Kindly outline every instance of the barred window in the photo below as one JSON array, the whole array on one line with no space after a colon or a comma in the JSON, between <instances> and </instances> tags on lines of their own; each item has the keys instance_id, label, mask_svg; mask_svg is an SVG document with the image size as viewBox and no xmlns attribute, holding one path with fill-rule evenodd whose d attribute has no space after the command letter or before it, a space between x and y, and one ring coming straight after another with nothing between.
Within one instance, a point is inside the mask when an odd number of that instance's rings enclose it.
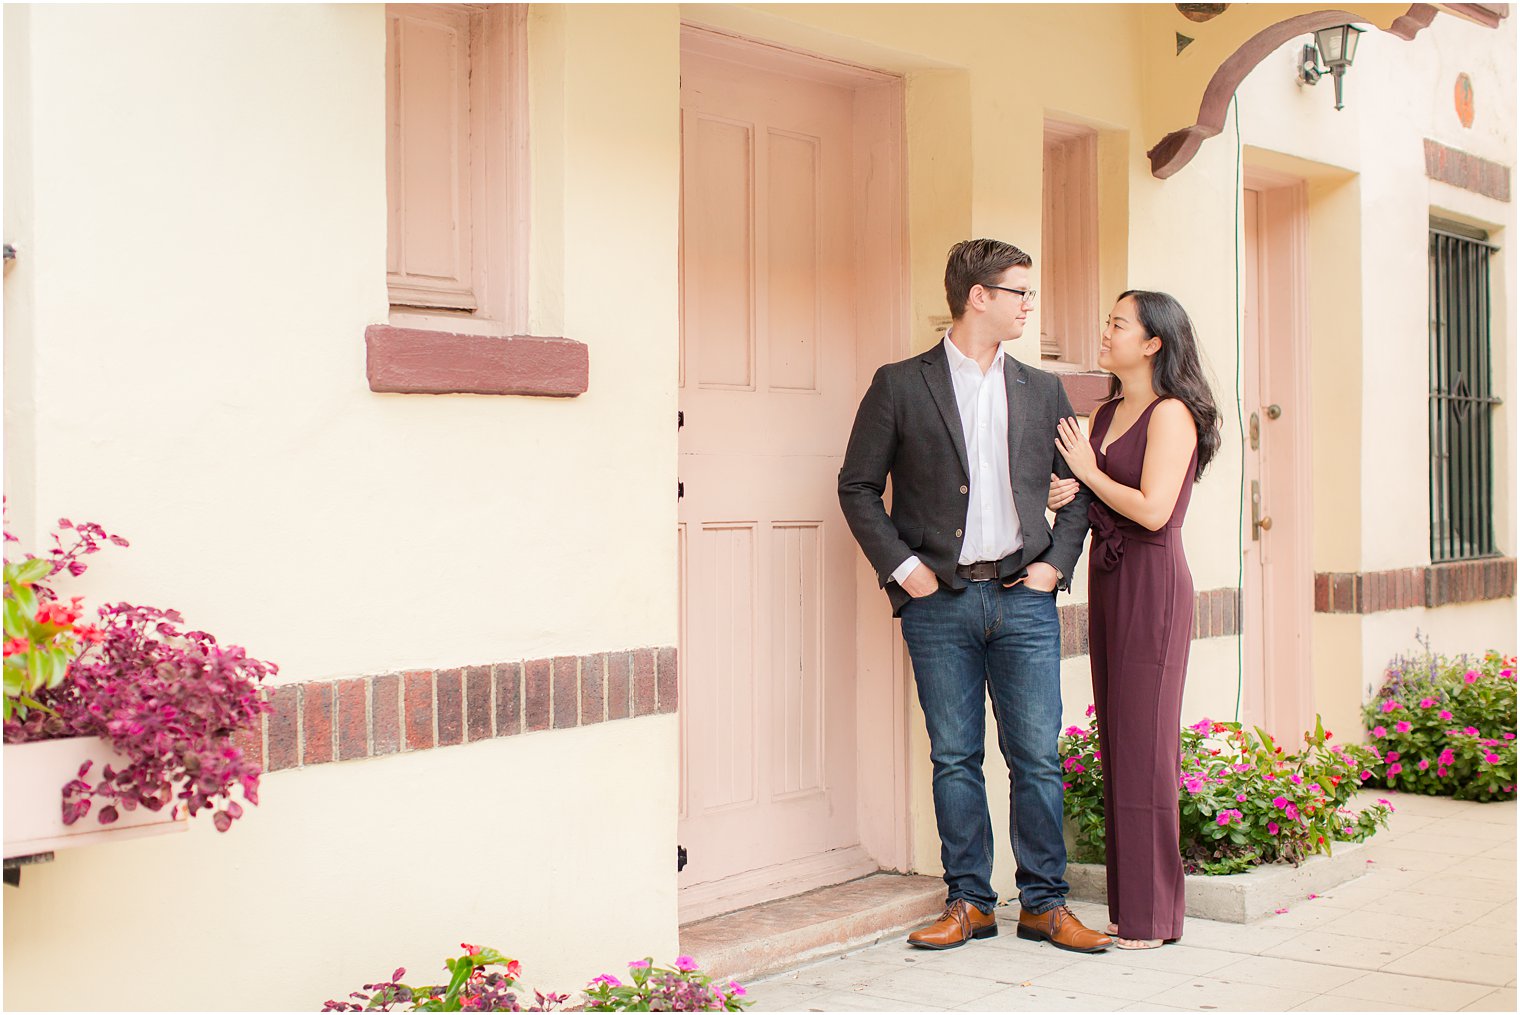
<instances>
[{"instance_id":1,"label":"barred window","mask_svg":"<svg viewBox=\"0 0 1520 1015\"><path fill-rule=\"evenodd\" d=\"M1489 259L1493 248L1484 233L1462 225L1433 221L1429 236L1430 333L1430 550L1433 563L1496 555L1493 515L1493 419L1499 399L1491 393Z\"/></svg>"}]
</instances>

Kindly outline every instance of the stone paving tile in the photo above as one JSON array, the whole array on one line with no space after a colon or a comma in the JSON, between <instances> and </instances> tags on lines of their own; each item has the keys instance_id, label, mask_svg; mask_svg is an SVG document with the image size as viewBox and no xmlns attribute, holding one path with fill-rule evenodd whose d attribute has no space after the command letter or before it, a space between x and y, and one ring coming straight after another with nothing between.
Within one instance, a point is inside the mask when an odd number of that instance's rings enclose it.
<instances>
[{"instance_id":1,"label":"stone paving tile","mask_svg":"<svg viewBox=\"0 0 1520 1015\"><path fill-rule=\"evenodd\" d=\"M1222 967L1231 964L1242 956L1238 953L1191 946L1186 940L1157 949L1129 951L1111 950L1104 955L1105 960L1160 972L1180 973L1189 976L1201 976L1210 974ZM1188 921L1184 929L1185 933L1199 921Z\"/></svg>"},{"instance_id":2,"label":"stone paving tile","mask_svg":"<svg viewBox=\"0 0 1520 1015\"><path fill-rule=\"evenodd\" d=\"M949 1007L965 1004L1004 988L992 978L920 968L888 970L879 965L871 965L873 969L880 970L860 992L873 996L904 1002L911 1008L926 1005Z\"/></svg>"},{"instance_id":3,"label":"stone paving tile","mask_svg":"<svg viewBox=\"0 0 1520 1015\"><path fill-rule=\"evenodd\" d=\"M1434 826L1428 831L1423 831L1387 840L1386 847L1395 851L1415 850L1432 853L1442 851L1460 858L1477 856L1486 850L1494 847L1495 841L1489 838L1473 838L1457 839L1450 836L1438 826Z\"/></svg>"},{"instance_id":4,"label":"stone paving tile","mask_svg":"<svg viewBox=\"0 0 1520 1015\"><path fill-rule=\"evenodd\" d=\"M888 968L912 968L976 976L1016 984L1032 977L1071 965L1079 957L1074 954L1047 947L1042 949L1031 942L1019 942L1019 948L991 948L985 939L954 949L939 952L903 947L916 954L905 955L899 950L877 946L856 955L861 959L879 963Z\"/></svg>"},{"instance_id":5,"label":"stone paving tile","mask_svg":"<svg viewBox=\"0 0 1520 1015\"><path fill-rule=\"evenodd\" d=\"M748 997L755 1003L750 1010L767 1012L806 1010L809 1000L827 993L821 989L773 979L752 984L748 988Z\"/></svg>"},{"instance_id":6,"label":"stone paving tile","mask_svg":"<svg viewBox=\"0 0 1520 1015\"><path fill-rule=\"evenodd\" d=\"M1440 947L1492 955L1514 957L1516 953L1516 927L1512 921L1503 926L1493 927L1473 924L1444 935L1433 943Z\"/></svg>"},{"instance_id":7,"label":"stone paving tile","mask_svg":"<svg viewBox=\"0 0 1520 1015\"><path fill-rule=\"evenodd\" d=\"M1343 998L1326 995L1321 995L1288 1010L1295 1011L1326 1012L1337 1011L1357 1012L1376 1011L1422 1011L1431 1010L1401 1003L1397 1004L1371 1001L1365 999Z\"/></svg>"},{"instance_id":8,"label":"stone paving tile","mask_svg":"<svg viewBox=\"0 0 1520 1015\"><path fill-rule=\"evenodd\" d=\"M1015 1012L1020 1011L1113 1011L1127 1002L1123 999L1058 988L1032 986L1005 988L970 1003L958 1006L952 1010L965 1011Z\"/></svg>"},{"instance_id":9,"label":"stone paving tile","mask_svg":"<svg viewBox=\"0 0 1520 1015\"><path fill-rule=\"evenodd\" d=\"M1358 909L1336 906L1329 900L1321 898L1313 900L1305 900L1287 907L1286 913L1268 915L1261 922L1263 926L1281 928L1312 929L1360 911Z\"/></svg>"},{"instance_id":10,"label":"stone paving tile","mask_svg":"<svg viewBox=\"0 0 1520 1015\"><path fill-rule=\"evenodd\" d=\"M1515 859L1492 858L1481 855L1463 860L1449 870L1452 874L1459 872L1466 876L1502 882L1515 876Z\"/></svg>"},{"instance_id":11,"label":"stone paving tile","mask_svg":"<svg viewBox=\"0 0 1520 1015\"><path fill-rule=\"evenodd\" d=\"M1379 969L1413 952L1419 945L1376 940L1318 930L1309 930L1284 943L1266 950L1265 954L1276 957L1323 964L1372 970Z\"/></svg>"},{"instance_id":12,"label":"stone paving tile","mask_svg":"<svg viewBox=\"0 0 1520 1015\"><path fill-rule=\"evenodd\" d=\"M844 1011L875 1011L879 1012L916 1011L946 1011L946 1008L927 1004L915 1003L910 1006L898 999L882 998L862 993L844 992L840 993L822 993L806 1000L807 1007L799 1010L823 1012Z\"/></svg>"},{"instance_id":13,"label":"stone paving tile","mask_svg":"<svg viewBox=\"0 0 1520 1015\"><path fill-rule=\"evenodd\" d=\"M1438 907L1432 907L1425 916L1405 916L1383 911L1356 911L1320 927L1325 932L1413 945L1433 944L1438 938L1461 927L1461 921L1452 919Z\"/></svg>"},{"instance_id":14,"label":"stone paving tile","mask_svg":"<svg viewBox=\"0 0 1520 1015\"><path fill-rule=\"evenodd\" d=\"M1164 972L1108 963L1091 962L1073 965L1034 977L1034 986L1080 991L1132 1001L1143 1001L1188 981L1189 977L1185 974Z\"/></svg>"},{"instance_id":15,"label":"stone paving tile","mask_svg":"<svg viewBox=\"0 0 1520 1015\"><path fill-rule=\"evenodd\" d=\"M1490 992L1490 988L1480 985L1408 975L1386 971L1379 971L1366 974L1325 992L1332 996L1397 1004L1406 1004L1433 1009L1457 1009Z\"/></svg>"},{"instance_id":16,"label":"stone paving tile","mask_svg":"<svg viewBox=\"0 0 1520 1015\"><path fill-rule=\"evenodd\" d=\"M1463 820L1483 821L1495 824L1513 826L1520 815L1520 801L1505 801L1487 804L1477 804L1465 808L1462 813Z\"/></svg>"},{"instance_id":17,"label":"stone paving tile","mask_svg":"<svg viewBox=\"0 0 1520 1015\"><path fill-rule=\"evenodd\" d=\"M1361 905L1360 912L1388 913L1405 916L1421 916L1429 913L1434 905L1456 922L1465 923L1490 914L1503 904L1496 900L1446 898L1433 904L1430 898L1413 892L1390 894Z\"/></svg>"},{"instance_id":18,"label":"stone paving tile","mask_svg":"<svg viewBox=\"0 0 1520 1015\"><path fill-rule=\"evenodd\" d=\"M1497 986L1508 983L1515 975L1515 957L1513 953L1501 956L1431 946L1427 946L1399 958L1397 962L1397 971L1402 974Z\"/></svg>"},{"instance_id":19,"label":"stone paving tile","mask_svg":"<svg viewBox=\"0 0 1520 1015\"><path fill-rule=\"evenodd\" d=\"M1191 919L1185 922L1182 941L1193 947L1248 954L1261 954L1290 941L1307 932L1298 928L1272 926L1262 922L1242 925L1203 920Z\"/></svg>"},{"instance_id":20,"label":"stone paving tile","mask_svg":"<svg viewBox=\"0 0 1520 1015\"><path fill-rule=\"evenodd\" d=\"M1309 992L1328 992L1363 975L1360 970L1265 956L1245 956L1210 973L1210 979L1264 985L1289 985Z\"/></svg>"},{"instance_id":21,"label":"stone paving tile","mask_svg":"<svg viewBox=\"0 0 1520 1015\"><path fill-rule=\"evenodd\" d=\"M1517 991L1512 988L1500 988L1489 993L1461 1009L1468 1011L1506 1011L1513 1012L1517 1010Z\"/></svg>"},{"instance_id":22,"label":"stone paving tile","mask_svg":"<svg viewBox=\"0 0 1520 1015\"><path fill-rule=\"evenodd\" d=\"M1386 844L1370 844L1364 850L1365 857L1373 860L1381 867L1388 867L1435 872L1446 870L1458 865L1469 863L1471 859L1460 856L1452 849L1440 852L1410 844L1411 837ZM1487 847L1487 843L1479 842L1478 852Z\"/></svg>"},{"instance_id":23,"label":"stone paving tile","mask_svg":"<svg viewBox=\"0 0 1520 1015\"><path fill-rule=\"evenodd\" d=\"M1506 822L1470 819L1465 816L1449 819L1438 824L1440 833L1457 840L1480 839L1495 844L1507 841L1513 841L1515 836L1515 826L1512 809L1510 821Z\"/></svg>"},{"instance_id":24,"label":"stone paving tile","mask_svg":"<svg viewBox=\"0 0 1520 1015\"><path fill-rule=\"evenodd\" d=\"M1512 841L1497 844L1481 853L1480 857L1515 861L1517 854L1516 843Z\"/></svg>"},{"instance_id":25,"label":"stone paving tile","mask_svg":"<svg viewBox=\"0 0 1520 1015\"><path fill-rule=\"evenodd\" d=\"M1151 1002L1135 1002L1118 1009L1118 1011L1147 1011L1151 1012L1160 1011L1184 1012L1192 1009L1180 1008L1171 1006L1155 1004Z\"/></svg>"},{"instance_id":26,"label":"stone paving tile","mask_svg":"<svg viewBox=\"0 0 1520 1015\"><path fill-rule=\"evenodd\" d=\"M1507 882L1464 875L1459 867L1449 872L1434 874L1409 886L1410 890L1420 894L1473 899L1495 899L1501 901L1512 901L1516 898L1514 878Z\"/></svg>"},{"instance_id":27,"label":"stone paving tile","mask_svg":"<svg viewBox=\"0 0 1520 1015\"><path fill-rule=\"evenodd\" d=\"M1313 992L1286 987L1241 983L1201 977L1191 979L1181 985L1147 999L1154 1003L1177 1006L1193 1010L1253 1011L1284 1011L1313 997Z\"/></svg>"}]
</instances>

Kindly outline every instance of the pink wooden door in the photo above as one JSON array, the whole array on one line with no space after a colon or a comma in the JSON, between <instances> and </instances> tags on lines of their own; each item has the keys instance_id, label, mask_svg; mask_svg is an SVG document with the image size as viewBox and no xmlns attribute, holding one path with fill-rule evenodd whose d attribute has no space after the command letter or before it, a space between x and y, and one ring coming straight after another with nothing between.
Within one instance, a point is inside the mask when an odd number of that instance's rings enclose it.
<instances>
[{"instance_id":1,"label":"pink wooden door","mask_svg":"<svg viewBox=\"0 0 1520 1015\"><path fill-rule=\"evenodd\" d=\"M1244 407L1247 428L1245 510L1243 540L1245 559L1242 617L1245 657L1243 720L1261 725L1291 747L1313 723L1311 636L1313 576L1311 569L1309 491L1312 466L1308 444L1306 231L1302 184L1256 179L1261 189L1244 190Z\"/></svg>"},{"instance_id":2,"label":"pink wooden door","mask_svg":"<svg viewBox=\"0 0 1520 1015\"><path fill-rule=\"evenodd\" d=\"M683 186L679 476L683 484L679 540L683 612L681 638L681 840L690 858L681 880L683 920L799 890L798 872L811 872L815 884L854 876L866 868L857 849L855 762L855 547L838 508L835 484L856 400L854 301L871 298L854 287L851 178L852 98L848 89L685 52L682 63Z\"/></svg>"}]
</instances>

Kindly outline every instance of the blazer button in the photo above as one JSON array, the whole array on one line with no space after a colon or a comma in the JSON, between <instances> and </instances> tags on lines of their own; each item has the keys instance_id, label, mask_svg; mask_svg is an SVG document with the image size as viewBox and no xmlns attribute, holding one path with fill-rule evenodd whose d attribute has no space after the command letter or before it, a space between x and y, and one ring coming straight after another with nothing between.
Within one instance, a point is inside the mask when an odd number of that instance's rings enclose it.
<instances>
[{"instance_id":1,"label":"blazer button","mask_svg":"<svg viewBox=\"0 0 1520 1015\"><path fill-rule=\"evenodd\" d=\"M968 486L963 485L959 488L959 492L964 495L968 494L969 490Z\"/></svg>"},{"instance_id":2,"label":"blazer button","mask_svg":"<svg viewBox=\"0 0 1520 1015\"><path fill-rule=\"evenodd\" d=\"M957 538L962 537L963 533L962 529L955 529L955 535Z\"/></svg>"}]
</instances>

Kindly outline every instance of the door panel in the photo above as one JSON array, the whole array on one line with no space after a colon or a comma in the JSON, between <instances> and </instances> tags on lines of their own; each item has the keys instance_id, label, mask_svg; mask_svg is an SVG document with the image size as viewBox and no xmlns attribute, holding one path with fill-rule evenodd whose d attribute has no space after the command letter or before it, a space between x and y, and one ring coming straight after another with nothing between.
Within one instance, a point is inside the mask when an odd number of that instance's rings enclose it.
<instances>
[{"instance_id":1,"label":"door panel","mask_svg":"<svg viewBox=\"0 0 1520 1015\"><path fill-rule=\"evenodd\" d=\"M683 198L680 475L682 482L682 814L680 837L690 859L680 881L683 891L743 878L848 851L857 843L855 773L855 548L837 506L836 477L857 399L852 226L852 96L849 89L688 53L682 63Z\"/></svg>"}]
</instances>

